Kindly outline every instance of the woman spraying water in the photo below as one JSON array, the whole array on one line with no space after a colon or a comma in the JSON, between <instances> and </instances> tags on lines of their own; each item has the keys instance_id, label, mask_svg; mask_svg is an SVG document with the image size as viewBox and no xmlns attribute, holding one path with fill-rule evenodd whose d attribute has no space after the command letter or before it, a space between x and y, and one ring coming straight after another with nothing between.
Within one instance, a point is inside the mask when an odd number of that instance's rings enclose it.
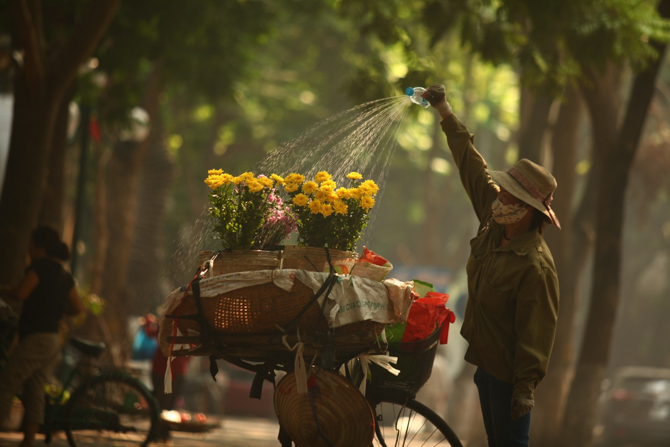
<instances>
[{"instance_id":1,"label":"woman spraying water","mask_svg":"<svg viewBox=\"0 0 670 447\"><path fill-rule=\"evenodd\" d=\"M455 116L446 98L444 85L433 85L420 94L440 113L441 124L463 183L480 223L478 233L471 241L471 253L467 263L468 299L461 334L470 343L464 359L477 366L474 380L478 388L484 423L490 447L528 446L531 410L534 405L534 391L546 372L554 340L559 302L558 279L552 256L542 235L548 224L560 225L550 206L557 183L553 176L544 168L526 159L520 160L507 171L491 171L473 144L473 139L467 129Z\"/></svg>"}]
</instances>

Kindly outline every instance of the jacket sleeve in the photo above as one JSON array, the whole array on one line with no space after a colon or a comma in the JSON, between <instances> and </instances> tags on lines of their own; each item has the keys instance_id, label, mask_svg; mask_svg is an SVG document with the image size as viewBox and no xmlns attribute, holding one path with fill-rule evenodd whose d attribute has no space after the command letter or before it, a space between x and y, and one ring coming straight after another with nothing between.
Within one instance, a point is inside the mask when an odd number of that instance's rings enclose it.
<instances>
[{"instance_id":1,"label":"jacket sleeve","mask_svg":"<svg viewBox=\"0 0 670 447\"><path fill-rule=\"evenodd\" d=\"M516 349L514 363L513 388L513 397L518 397L526 399L534 399L534 390L546 373L553 345L557 322L559 298L558 281L555 271L548 267L538 267L538 270L531 273L521 283L517 296L515 321L516 341Z\"/></svg>"},{"instance_id":2,"label":"jacket sleeve","mask_svg":"<svg viewBox=\"0 0 670 447\"><path fill-rule=\"evenodd\" d=\"M465 126L452 114L441 122L442 128L447 137L448 143L461 178L462 183L470 199L480 223L484 223L490 213L490 206L498 194L498 190L491 178L486 171L487 165L484 159L474 146L473 142L474 136L470 134Z\"/></svg>"}]
</instances>

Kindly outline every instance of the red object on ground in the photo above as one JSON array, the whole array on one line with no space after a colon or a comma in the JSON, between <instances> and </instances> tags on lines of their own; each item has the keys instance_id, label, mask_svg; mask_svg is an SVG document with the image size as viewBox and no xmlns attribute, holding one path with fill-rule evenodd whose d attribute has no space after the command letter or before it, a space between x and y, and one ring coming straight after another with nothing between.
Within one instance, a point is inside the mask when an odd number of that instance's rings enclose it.
<instances>
[{"instance_id":1,"label":"red object on ground","mask_svg":"<svg viewBox=\"0 0 670 447\"><path fill-rule=\"evenodd\" d=\"M364 251L362 256L359 260L371 263L375 265L382 266L388 263L386 259L370 250L367 249L367 247L364 247Z\"/></svg>"},{"instance_id":2,"label":"red object on ground","mask_svg":"<svg viewBox=\"0 0 670 447\"><path fill-rule=\"evenodd\" d=\"M403 343L421 340L428 338L434 331L438 327L442 326L442 330L440 336L440 343L445 345L448 341L449 324L455 322L455 316L453 312L445 306L450 295L436 292L428 292L425 297L417 299L412 305L408 317L407 323L402 340Z\"/></svg>"}]
</instances>

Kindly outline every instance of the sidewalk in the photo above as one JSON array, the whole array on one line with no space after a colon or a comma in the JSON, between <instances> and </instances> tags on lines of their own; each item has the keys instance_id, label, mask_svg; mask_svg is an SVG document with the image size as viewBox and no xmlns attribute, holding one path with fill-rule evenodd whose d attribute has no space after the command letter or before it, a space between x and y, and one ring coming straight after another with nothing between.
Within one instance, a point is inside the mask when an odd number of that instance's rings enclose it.
<instances>
[{"instance_id":1,"label":"sidewalk","mask_svg":"<svg viewBox=\"0 0 670 447\"><path fill-rule=\"evenodd\" d=\"M220 428L204 434L194 434L179 432L174 432L172 438L172 445L180 447L202 447L215 446L238 447L278 447L279 443L277 440L278 426L276 421L264 419L226 417L223 421ZM21 433L0 432L0 447L16 447L22 439ZM67 447L68 443L64 433L55 434L49 447ZM81 447L101 447L127 444L115 444L112 439L111 442L102 444L98 442L89 444ZM39 435L35 446L44 446L44 437ZM152 446L160 447L166 444L152 443Z\"/></svg>"}]
</instances>

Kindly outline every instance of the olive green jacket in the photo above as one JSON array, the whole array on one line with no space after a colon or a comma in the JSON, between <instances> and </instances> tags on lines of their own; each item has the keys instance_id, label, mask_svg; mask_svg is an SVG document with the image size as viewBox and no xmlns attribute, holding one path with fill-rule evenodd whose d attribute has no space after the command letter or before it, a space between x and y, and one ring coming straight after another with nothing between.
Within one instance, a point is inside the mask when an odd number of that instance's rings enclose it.
<instances>
[{"instance_id":1,"label":"olive green jacket","mask_svg":"<svg viewBox=\"0 0 670 447\"><path fill-rule=\"evenodd\" d=\"M491 205L498 193L498 188L486 171L486 162L473 146L473 138L465 127L453 114L441 123L465 188L480 222L478 234L471 241L471 253L467 263L468 299L461 334L470 343L464 359L500 380L514 385L513 397L534 399L534 390L546 373L555 335L559 301L558 280L553 258L543 238L536 230L514 238L505 247L500 247L503 227L492 219Z\"/></svg>"}]
</instances>

